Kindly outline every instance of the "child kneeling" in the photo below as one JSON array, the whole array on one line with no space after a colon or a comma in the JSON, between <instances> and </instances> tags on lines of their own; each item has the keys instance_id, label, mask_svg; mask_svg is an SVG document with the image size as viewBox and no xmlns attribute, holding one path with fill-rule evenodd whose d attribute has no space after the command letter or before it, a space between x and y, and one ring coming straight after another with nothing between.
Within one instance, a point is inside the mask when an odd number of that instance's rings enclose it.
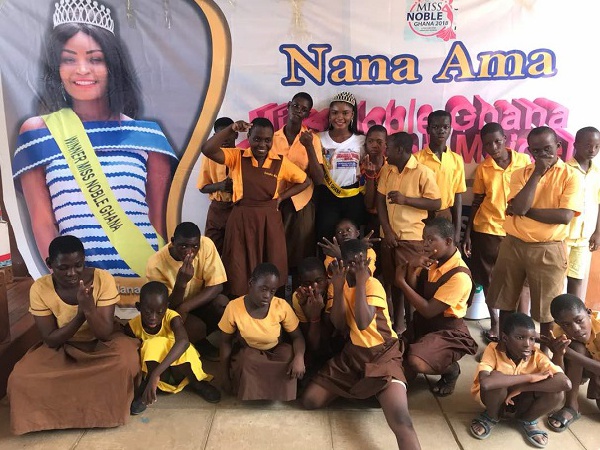
<instances>
[{"instance_id":1,"label":"child kneeling","mask_svg":"<svg viewBox=\"0 0 600 450\"><path fill-rule=\"evenodd\" d=\"M556 409L564 398L563 391L571 389L571 384L560 367L552 363L548 357L535 346L536 334L533 319L522 313L513 313L504 321L499 343L492 342L487 347L478 366L471 392L487 409L473 420L470 427L471 434L478 439L484 439L489 436L493 427L501 418L512 415L517 420L529 443L541 449L548 444L548 434L537 427L538 418Z\"/></svg>"},{"instance_id":2,"label":"child kneeling","mask_svg":"<svg viewBox=\"0 0 600 450\"><path fill-rule=\"evenodd\" d=\"M299 321L290 305L283 299L273 296L279 285L279 272L275 264L263 263L255 267L248 284L248 294L231 301L227 306L219 324L222 334L220 351L221 359L221 372L224 391L236 393L239 400L272 400L287 401L296 399L297 389L297 380L303 377L305 370L304 360L305 342L299 326ZM282 326L292 340L292 345L280 341Z\"/></svg>"},{"instance_id":3,"label":"child kneeling","mask_svg":"<svg viewBox=\"0 0 600 450\"><path fill-rule=\"evenodd\" d=\"M189 384L202 398L211 403L219 403L221 396L219 390L207 382L213 378L204 372L197 351L190 343L181 316L176 312L168 308L168 288L160 282L152 281L144 285L140 292L140 301L135 305L141 314L130 320L125 329L126 334L136 337L142 341L141 356L144 379L131 405L131 415L141 414L147 406L157 401L156 390L176 394Z\"/></svg>"},{"instance_id":4,"label":"child kneeling","mask_svg":"<svg viewBox=\"0 0 600 450\"><path fill-rule=\"evenodd\" d=\"M332 273L331 283L333 287L332 296L327 305L333 326L341 333L349 333L350 338L340 353L329 360L313 379L304 392L302 401L305 408L312 409L324 407L339 396L357 399L365 399L375 395L380 403L389 426L395 434L399 447L403 449L416 449L420 447L408 410L405 378L402 367L402 350L396 334L392 328L387 306L386 295L381 283L370 275L369 262L365 257L367 246L365 242L354 239L341 243L341 260L334 260L331 265Z\"/></svg>"}]
</instances>

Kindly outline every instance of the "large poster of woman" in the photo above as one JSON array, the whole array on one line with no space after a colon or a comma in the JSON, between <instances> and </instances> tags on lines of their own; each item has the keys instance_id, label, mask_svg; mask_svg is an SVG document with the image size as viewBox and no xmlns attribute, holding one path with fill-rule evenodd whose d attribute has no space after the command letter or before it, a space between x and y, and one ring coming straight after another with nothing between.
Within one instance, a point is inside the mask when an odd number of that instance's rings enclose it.
<instances>
[{"instance_id":1,"label":"large poster of woman","mask_svg":"<svg viewBox=\"0 0 600 450\"><path fill-rule=\"evenodd\" d=\"M198 143L204 138L220 106L228 70L228 30L218 8L210 2L183 1L171 3L158 1L139 3L83 0L38 1L6 0L0 6L1 48L2 84L9 145L1 150L5 198L20 250L33 276L44 273L48 244L56 235L71 234L81 238L86 250L86 263L107 270L119 279L122 294L134 294L145 272L146 260L169 238L168 225L177 224L183 191L191 168L197 158Z\"/></svg>"}]
</instances>

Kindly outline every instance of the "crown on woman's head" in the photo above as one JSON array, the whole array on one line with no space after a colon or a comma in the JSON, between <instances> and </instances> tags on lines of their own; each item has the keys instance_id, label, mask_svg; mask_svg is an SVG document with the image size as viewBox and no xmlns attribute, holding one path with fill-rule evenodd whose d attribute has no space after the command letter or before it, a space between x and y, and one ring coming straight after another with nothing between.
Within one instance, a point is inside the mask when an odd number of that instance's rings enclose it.
<instances>
[{"instance_id":1,"label":"crown on woman's head","mask_svg":"<svg viewBox=\"0 0 600 450\"><path fill-rule=\"evenodd\" d=\"M114 34L114 22L112 18L110 9L100 4L96 1L88 0L60 0L60 3L55 3L55 11L53 15L53 25L55 29L59 25L67 23L82 23L100 27L105 29Z\"/></svg>"},{"instance_id":2,"label":"crown on woman's head","mask_svg":"<svg viewBox=\"0 0 600 450\"><path fill-rule=\"evenodd\" d=\"M337 94L333 97L332 102L344 102L349 104L352 106L356 106L356 99L353 94L345 91Z\"/></svg>"}]
</instances>

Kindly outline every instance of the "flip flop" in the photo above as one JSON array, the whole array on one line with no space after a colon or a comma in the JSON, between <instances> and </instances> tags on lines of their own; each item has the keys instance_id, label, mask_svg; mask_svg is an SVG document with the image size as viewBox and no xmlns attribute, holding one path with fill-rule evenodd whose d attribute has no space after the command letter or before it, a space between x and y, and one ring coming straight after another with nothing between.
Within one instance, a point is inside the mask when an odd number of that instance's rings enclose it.
<instances>
[{"instance_id":1,"label":"flip flop","mask_svg":"<svg viewBox=\"0 0 600 450\"><path fill-rule=\"evenodd\" d=\"M491 330L486 330L482 332L482 337L485 342L489 344L491 342L499 342L499 338L500 337L491 335Z\"/></svg>"},{"instance_id":2,"label":"flip flop","mask_svg":"<svg viewBox=\"0 0 600 450\"><path fill-rule=\"evenodd\" d=\"M549 415L548 416L547 426L554 432L560 433L566 430L569 426L569 425L578 420L582 416L579 412L570 407L566 406L559 410ZM558 427L552 424L549 420L553 420L562 424ZM564 411L568 412L572 416L568 420L564 415Z\"/></svg>"},{"instance_id":3,"label":"flip flop","mask_svg":"<svg viewBox=\"0 0 600 450\"><path fill-rule=\"evenodd\" d=\"M471 424L470 429L471 434L477 439L482 440L488 438L490 434L493 427L498 424L499 420L492 419L487 413L487 411L483 411L479 416L472 420ZM484 429L484 433L478 435L473 428L475 425L479 425Z\"/></svg>"},{"instance_id":4,"label":"flip flop","mask_svg":"<svg viewBox=\"0 0 600 450\"><path fill-rule=\"evenodd\" d=\"M534 439L535 436L544 436L548 438L547 432L538 428L531 429L527 427L537 426L538 420L530 421L521 420L517 420L521 428L525 435L525 437L529 443L538 448L545 448L547 444L543 444Z\"/></svg>"},{"instance_id":5,"label":"flip flop","mask_svg":"<svg viewBox=\"0 0 600 450\"><path fill-rule=\"evenodd\" d=\"M451 376L443 375L441 377L435 384L431 389L433 394L438 397L445 397L450 395L454 392L457 381L461 373L460 366L458 366L458 370L455 376ZM442 389L449 389L445 392L442 392Z\"/></svg>"}]
</instances>

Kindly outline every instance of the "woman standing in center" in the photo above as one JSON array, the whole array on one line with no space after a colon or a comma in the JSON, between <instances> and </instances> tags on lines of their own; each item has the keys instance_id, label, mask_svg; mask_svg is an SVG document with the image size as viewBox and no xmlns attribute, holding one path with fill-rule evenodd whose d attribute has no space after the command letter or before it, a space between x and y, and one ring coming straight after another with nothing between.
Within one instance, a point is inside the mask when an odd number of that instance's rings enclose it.
<instances>
[{"instance_id":1,"label":"woman standing in center","mask_svg":"<svg viewBox=\"0 0 600 450\"><path fill-rule=\"evenodd\" d=\"M316 232L318 241L325 237L332 240L336 224L343 218L350 219L360 227L365 223L365 210L363 190L359 183L360 175L360 162L365 153L364 147L365 137L357 132L357 114L356 99L351 93L341 92L334 97L329 107L329 129L319 134L324 155L324 184L317 187L317 195Z\"/></svg>"}]
</instances>

